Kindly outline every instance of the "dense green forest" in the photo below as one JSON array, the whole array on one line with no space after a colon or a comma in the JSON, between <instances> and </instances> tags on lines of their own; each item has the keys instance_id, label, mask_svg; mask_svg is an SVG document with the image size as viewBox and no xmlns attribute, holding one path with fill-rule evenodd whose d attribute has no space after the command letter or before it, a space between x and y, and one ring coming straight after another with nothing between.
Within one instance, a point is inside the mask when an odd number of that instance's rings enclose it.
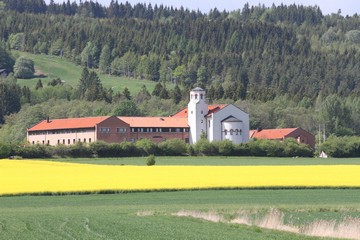
<instances>
[{"instance_id":1,"label":"dense green forest","mask_svg":"<svg viewBox=\"0 0 360 240\"><path fill-rule=\"evenodd\" d=\"M324 16L319 8L295 5L263 6L250 7L247 3L242 9L230 12L213 9L208 14L182 8L178 9L161 5L120 3L116 0L107 6L91 1L55 3L51 1L47 6L43 0L5 0L0 3L0 69L5 69L11 75L0 77L0 123L5 123L0 130L0 141L23 141L27 127L48 116L52 118L116 114L169 115L187 105L187 91L195 86L207 88L209 103L232 102L251 114L251 128L301 127L316 135L321 127L326 130L326 135L358 135L360 131L360 17L356 15L343 17L340 12ZM11 55L12 50L63 57L84 68L78 87L74 88L62 83L61 79L56 79L48 86L43 86L40 79L35 89L16 85L16 78L24 78L34 73L23 71L24 61L31 70L31 59L16 59ZM148 91L145 86L134 97L126 90L115 93L103 87L97 73L99 71L107 74L125 76L134 80L147 79L158 82L154 91Z\"/></svg>"}]
</instances>

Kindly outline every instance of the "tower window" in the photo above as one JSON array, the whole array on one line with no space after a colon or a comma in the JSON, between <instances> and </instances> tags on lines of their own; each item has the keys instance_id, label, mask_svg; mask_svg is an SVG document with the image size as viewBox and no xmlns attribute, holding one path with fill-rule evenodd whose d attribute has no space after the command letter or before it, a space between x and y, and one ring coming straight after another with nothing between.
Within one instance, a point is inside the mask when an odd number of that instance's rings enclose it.
<instances>
[{"instance_id":1,"label":"tower window","mask_svg":"<svg viewBox=\"0 0 360 240\"><path fill-rule=\"evenodd\" d=\"M200 94L200 98L203 99L203 94Z\"/></svg>"},{"instance_id":2,"label":"tower window","mask_svg":"<svg viewBox=\"0 0 360 240\"><path fill-rule=\"evenodd\" d=\"M196 93L195 95L195 99L197 99L198 95Z\"/></svg>"},{"instance_id":3,"label":"tower window","mask_svg":"<svg viewBox=\"0 0 360 240\"><path fill-rule=\"evenodd\" d=\"M224 134L227 135L227 130L224 130Z\"/></svg>"}]
</instances>

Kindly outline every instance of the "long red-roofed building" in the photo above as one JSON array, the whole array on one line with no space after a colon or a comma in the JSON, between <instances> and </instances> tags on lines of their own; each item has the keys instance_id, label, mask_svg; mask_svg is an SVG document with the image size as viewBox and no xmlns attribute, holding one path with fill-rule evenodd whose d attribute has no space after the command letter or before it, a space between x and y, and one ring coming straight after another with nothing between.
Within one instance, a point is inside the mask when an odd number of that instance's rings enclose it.
<instances>
[{"instance_id":1,"label":"long red-roofed building","mask_svg":"<svg viewBox=\"0 0 360 240\"><path fill-rule=\"evenodd\" d=\"M264 139L273 140L277 140L282 141L286 139L287 138L292 138L296 139L298 143L302 143L307 144L312 148L314 149L315 147L315 136L301 128L284 128L282 129L266 129L250 130L249 135L250 138Z\"/></svg>"}]
</instances>

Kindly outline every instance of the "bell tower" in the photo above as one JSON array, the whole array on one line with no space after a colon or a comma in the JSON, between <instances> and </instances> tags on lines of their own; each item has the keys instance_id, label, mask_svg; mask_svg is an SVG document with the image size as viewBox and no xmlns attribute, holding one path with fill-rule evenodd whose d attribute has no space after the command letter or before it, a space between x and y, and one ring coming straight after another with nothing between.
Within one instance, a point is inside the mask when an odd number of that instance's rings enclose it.
<instances>
[{"instance_id":1,"label":"bell tower","mask_svg":"<svg viewBox=\"0 0 360 240\"><path fill-rule=\"evenodd\" d=\"M206 102L206 93L204 89L198 87L193 89L190 92L190 100L188 106L188 124L190 128L190 144L194 144L195 143L200 139L202 133L203 134L207 134L207 131L205 115L208 113L208 105Z\"/></svg>"}]
</instances>

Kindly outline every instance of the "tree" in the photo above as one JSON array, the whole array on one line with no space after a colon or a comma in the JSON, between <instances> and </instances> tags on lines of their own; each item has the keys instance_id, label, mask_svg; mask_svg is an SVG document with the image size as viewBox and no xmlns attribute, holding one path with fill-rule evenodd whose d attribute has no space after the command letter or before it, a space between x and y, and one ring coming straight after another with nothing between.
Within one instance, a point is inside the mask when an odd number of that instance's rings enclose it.
<instances>
[{"instance_id":1,"label":"tree","mask_svg":"<svg viewBox=\"0 0 360 240\"><path fill-rule=\"evenodd\" d=\"M19 86L14 84L9 84L1 83L0 81L0 123L4 123L4 116L14 113L19 111L21 107L20 101L21 91Z\"/></svg>"},{"instance_id":2,"label":"tree","mask_svg":"<svg viewBox=\"0 0 360 240\"><path fill-rule=\"evenodd\" d=\"M7 73L12 72L13 67L15 62L14 60L6 50L0 46L0 69L6 69Z\"/></svg>"},{"instance_id":3,"label":"tree","mask_svg":"<svg viewBox=\"0 0 360 240\"><path fill-rule=\"evenodd\" d=\"M10 46L12 49L19 50L23 50L25 45L25 34L23 33L18 33L14 34L11 34L9 38Z\"/></svg>"},{"instance_id":4,"label":"tree","mask_svg":"<svg viewBox=\"0 0 360 240\"><path fill-rule=\"evenodd\" d=\"M104 73L106 73L109 69L111 62L111 55L109 46L106 43L102 49L100 56L99 65L100 70Z\"/></svg>"},{"instance_id":5,"label":"tree","mask_svg":"<svg viewBox=\"0 0 360 240\"><path fill-rule=\"evenodd\" d=\"M171 93L172 97L173 100L175 104L177 104L181 101L182 97L182 94L180 89L178 85L176 85L174 89L173 89Z\"/></svg>"},{"instance_id":6,"label":"tree","mask_svg":"<svg viewBox=\"0 0 360 240\"><path fill-rule=\"evenodd\" d=\"M153 96L160 96L160 95L162 91L163 87L161 83L157 83L155 86L155 87L152 93Z\"/></svg>"},{"instance_id":7,"label":"tree","mask_svg":"<svg viewBox=\"0 0 360 240\"><path fill-rule=\"evenodd\" d=\"M41 79L38 79L38 81L35 87L36 91L37 90L44 87L43 86Z\"/></svg>"},{"instance_id":8,"label":"tree","mask_svg":"<svg viewBox=\"0 0 360 240\"><path fill-rule=\"evenodd\" d=\"M94 44L90 41L88 41L86 46L83 50L81 54L81 61L83 65L89 67L87 68L92 68L97 66L98 62L98 49L95 44Z\"/></svg>"},{"instance_id":9,"label":"tree","mask_svg":"<svg viewBox=\"0 0 360 240\"><path fill-rule=\"evenodd\" d=\"M140 111L137 106L134 102L130 100L127 100L122 102L114 109L113 114L115 116L139 116L141 115Z\"/></svg>"},{"instance_id":10,"label":"tree","mask_svg":"<svg viewBox=\"0 0 360 240\"><path fill-rule=\"evenodd\" d=\"M16 61L14 67L14 76L17 78L31 78L33 77L35 72L33 60L25 58L26 57L19 57Z\"/></svg>"},{"instance_id":11,"label":"tree","mask_svg":"<svg viewBox=\"0 0 360 240\"><path fill-rule=\"evenodd\" d=\"M125 87L122 93L124 97L128 100L131 100L132 97L131 96L129 89L126 87Z\"/></svg>"}]
</instances>

